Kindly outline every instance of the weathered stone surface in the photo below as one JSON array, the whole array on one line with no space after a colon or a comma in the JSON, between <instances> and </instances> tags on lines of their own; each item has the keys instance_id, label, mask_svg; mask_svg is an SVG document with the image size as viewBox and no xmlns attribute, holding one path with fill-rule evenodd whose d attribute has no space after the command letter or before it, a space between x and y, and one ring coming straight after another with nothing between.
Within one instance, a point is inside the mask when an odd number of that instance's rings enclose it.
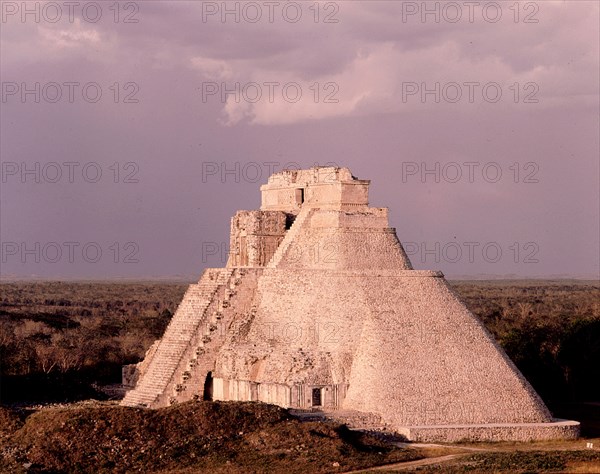
<instances>
[{"instance_id":1,"label":"weathered stone surface","mask_svg":"<svg viewBox=\"0 0 600 474\"><path fill-rule=\"evenodd\" d=\"M413 270L393 228L388 227L387 209L368 207L368 181L355 179L346 168L316 168L274 174L262 188L262 209L255 211L239 211L231 221L231 254L225 269L207 269L197 285L191 285L161 340L148 353L145 361L137 366L138 384L125 397L123 404L154 407L198 397L226 400L257 400L300 409L322 409L342 413L360 413L352 419L371 419L414 440L505 439L546 439L577 436L578 422L556 423L540 398L484 327L449 288L440 272Z\"/></svg>"}]
</instances>

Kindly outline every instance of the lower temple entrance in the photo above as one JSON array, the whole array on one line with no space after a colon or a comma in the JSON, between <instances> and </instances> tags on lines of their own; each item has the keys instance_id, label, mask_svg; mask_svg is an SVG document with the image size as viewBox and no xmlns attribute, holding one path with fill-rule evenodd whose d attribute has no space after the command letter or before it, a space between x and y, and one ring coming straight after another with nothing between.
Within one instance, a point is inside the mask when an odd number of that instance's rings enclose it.
<instances>
[{"instance_id":1,"label":"lower temple entrance","mask_svg":"<svg viewBox=\"0 0 600 474\"><path fill-rule=\"evenodd\" d=\"M213 378L212 373L213 372L209 371L206 377L203 389L203 400L208 401L212 401L213 399Z\"/></svg>"},{"instance_id":2,"label":"lower temple entrance","mask_svg":"<svg viewBox=\"0 0 600 474\"><path fill-rule=\"evenodd\" d=\"M312 391L312 406L322 406L322 389L320 388L313 388Z\"/></svg>"}]
</instances>

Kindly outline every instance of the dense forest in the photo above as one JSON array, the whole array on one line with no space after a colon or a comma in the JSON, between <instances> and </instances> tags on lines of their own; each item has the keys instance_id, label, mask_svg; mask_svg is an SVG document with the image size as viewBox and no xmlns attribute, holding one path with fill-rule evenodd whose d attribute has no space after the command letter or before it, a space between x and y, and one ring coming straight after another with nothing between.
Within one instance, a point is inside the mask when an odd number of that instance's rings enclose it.
<instances>
[{"instance_id":1,"label":"dense forest","mask_svg":"<svg viewBox=\"0 0 600 474\"><path fill-rule=\"evenodd\" d=\"M132 283L77 283L45 282L41 283L6 283L0 285L0 400L6 403L74 400L104 397L94 388L100 385L120 382L122 365L140 361L153 341L161 336L184 293L186 284Z\"/></svg>"}]
</instances>

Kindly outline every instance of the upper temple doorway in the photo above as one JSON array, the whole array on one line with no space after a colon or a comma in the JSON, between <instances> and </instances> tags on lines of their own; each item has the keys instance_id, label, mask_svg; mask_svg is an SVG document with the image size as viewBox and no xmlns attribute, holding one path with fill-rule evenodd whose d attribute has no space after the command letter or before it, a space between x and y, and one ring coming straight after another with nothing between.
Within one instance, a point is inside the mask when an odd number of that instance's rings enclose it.
<instances>
[{"instance_id":1,"label":"upper temple doorway","mask_svg":"<svg viewBox=\"0 0 600 474\"><path fill-rule=\"evenodd\" d=\"M297 203L300 207L304 202L304 189L302 188L300 188L295 190L295 195L296 205Z\"/></svg>"}]
</instances>

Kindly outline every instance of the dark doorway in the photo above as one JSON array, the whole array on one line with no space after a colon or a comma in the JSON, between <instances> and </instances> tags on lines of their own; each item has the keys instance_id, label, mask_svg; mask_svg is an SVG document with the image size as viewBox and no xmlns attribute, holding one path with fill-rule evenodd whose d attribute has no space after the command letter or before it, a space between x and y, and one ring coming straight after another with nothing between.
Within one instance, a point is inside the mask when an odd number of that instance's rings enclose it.
<instances>
[{"instance_id":1,"label":"dark doorway","mask_svg":"<svg viewBox=\"0 0 600 474\"><path fill-rule=\"evenodd\" d=\"M313 388L312 391L312 406L320 406L322 405L321 396L321 388Z\"/></svg>"},{"instance_id":2,"label":"dark doorway","mask_svg":"<svg viewBox=\"0 0 600 474\"><path fill-rule=\"evenodd\" d=\"M296 189L295 194L296 203L299 205L302 205L304 201L304 189L302 188L298 189Z\"/></svg>"},{"instance_id":3,"label":"dark doorway","mask_svg":"<svg viewBox=\"0 0 600 474\"><path fill-rule=\"evenodd\" d=\"M296 217L296 215L292 214L286 214L286 216L285 229L288 230L290 229Z\"/></svg>"},{"instance_id":4,"label":"dark doorway","mask_svg":"<svg viewBox=\"0 0 600 474\"><path fill-rule=\"evenodd\" d=\"M213 399L213 380L212 373L213 372L209 371L206 377L204 385L203 394L203 400L208 401L212 401Z\"/></svg>"}]
</instances>

